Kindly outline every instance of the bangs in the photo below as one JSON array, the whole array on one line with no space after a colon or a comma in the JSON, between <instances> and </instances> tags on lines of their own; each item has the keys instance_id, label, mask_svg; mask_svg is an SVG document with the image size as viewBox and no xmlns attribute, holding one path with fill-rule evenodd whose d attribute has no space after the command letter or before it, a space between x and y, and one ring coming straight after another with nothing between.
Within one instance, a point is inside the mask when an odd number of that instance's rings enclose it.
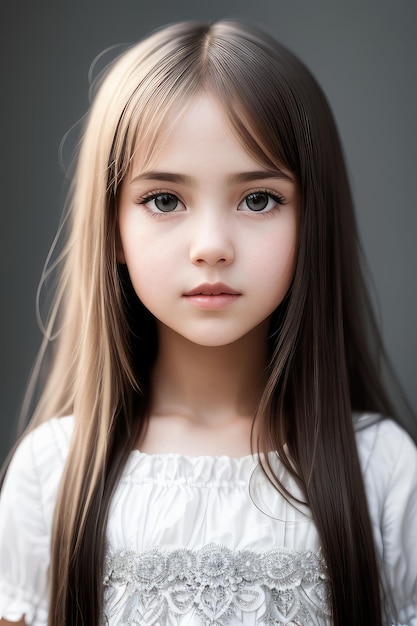
<instances>
[{"instance_id":1,"label":"bangs","mask_svg":"<svg viewBox=\"0 0 417 626\"><path fill-rule=\"evenodd\" d=\"M230 22L197 27L195 31L184 35L173 26L173 39L141 56L141 43L126 55L133 54L133 67L128 64L124 87L126 98L119 106L121 113L116 125L108 165L108 192L116 193L137 152L141 152L141 163L148 164L163 144L164 135L180 116L190 99L198 93L204 92L216 98L224 110L232 129L247 151L259 162L270 169L284 168L292 172L299 181L301 173L298 132L304 142L309 136L307 118L300 94L294 93L290 74L291 70L286 51L273 41L275 63L271 63L271 43L260 40ZM132 86L129 94L125 89L128 83Z\"/></svg>"},{"instance_id":2,"label":"bangs","mask_svg":"<svg viewBox=\"0 0 417 626\"><path fill-rule=\"evenodd\" d=\"M150 76L145 85L140 85L132 95L123 111L117 126L109 162L108 190L116 194L121 183L128 171L136 154L141 152L141 161L146 167L160 149L163 143L163 138L166 133L179 117L189 101L198 90L198 83L193 75L189 75L187 81L174 80L168 85L163 77L160 81L157 77ZM143 97L142 88L146 94L152 93L152 97Z\"/></svg>"}]
</instances>

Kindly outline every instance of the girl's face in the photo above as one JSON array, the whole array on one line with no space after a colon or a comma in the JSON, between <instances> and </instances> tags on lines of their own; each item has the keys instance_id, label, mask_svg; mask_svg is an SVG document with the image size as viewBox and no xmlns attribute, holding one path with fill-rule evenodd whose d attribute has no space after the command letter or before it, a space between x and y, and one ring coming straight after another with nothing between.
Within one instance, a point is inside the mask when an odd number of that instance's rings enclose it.
<instances>
[{"instance_id":1,"label":"girl's face","mask_svg":"<svg viewBox=\"0 0 417 626\"><path fill-rule=\"evenodd\" d=\"M140 150L135 156L132 167L122 185L119 208L120 247L117 261L126 263L134 289L140 299L161 324L194 343L207 346L219 346L235 342L259 326L266 326L272 313L282 301L291 283L296 261L298 233L298 197L296 183L292 174L286 170L268 171L247 152L231 130L220 104L206 94L193 98L180 116L168 129L151 162L144 163Z\"/></svg>"}]
</instances>

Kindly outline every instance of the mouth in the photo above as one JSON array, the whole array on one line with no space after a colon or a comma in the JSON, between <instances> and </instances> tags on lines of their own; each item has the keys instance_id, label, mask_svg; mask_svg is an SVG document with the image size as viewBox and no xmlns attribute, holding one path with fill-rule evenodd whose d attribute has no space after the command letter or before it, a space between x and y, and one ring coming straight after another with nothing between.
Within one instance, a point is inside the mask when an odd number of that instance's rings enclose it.
<instances>
[{"instance_id":1,"label":"mouth","mask_svg":"<svg viewBox=\"0 0 417 626\"><path fill-rule=\"evenodd\" d=\"M222 283L208 284L210 283L204 283L191 290L183 295L186 301L191 305L199 309L206 311L217 312L226 309L234 303L242 294Z\"/></svg>"},{"instance_id":2,"label":"mouth","mask_svg":"<svg viewBox=\"0 0 417 626\"><path fill-rule=\"evenodd\" d=\"M197 296L199 295L208 296L230 295L235 296L239 295L241 294L228 286L222 283L208 284L210 283L204 283L184 294L185 297Z\"/></svg>"}]
</instances>

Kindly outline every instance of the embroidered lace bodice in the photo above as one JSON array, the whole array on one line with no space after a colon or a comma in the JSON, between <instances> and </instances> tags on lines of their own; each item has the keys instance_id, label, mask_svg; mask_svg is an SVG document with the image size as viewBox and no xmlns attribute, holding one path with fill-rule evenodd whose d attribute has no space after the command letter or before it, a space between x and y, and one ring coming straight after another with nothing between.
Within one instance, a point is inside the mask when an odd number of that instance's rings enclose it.
<instances>
[{"instance_id":1,"label":"embroidered lace bodice","mask_svg":"<svg viewBox=\"0 0 417 626\"><path fill-rule=\"evenodd\" d=\"M271 487L260 470L257 457L189 457L175 454L149 455L134 450L129 458L113 497L109 513L103 587L104 599L102 626L331 626L328 575L317 532L308 507L290 504ZM0 616L15 622L25 614L27 626L47 626L49 546L56 495L68 450L73 424L72 418L59 418L45 423L30 434L19 447L8 472L0 501ZM417 626L417 451L404 432L391 421L385 420L357 431L357 439L377 549L383 565L382 572L402 625ZM302 497L295 483L281 472L279 460L275 458L276 468L291 493Z\"/></svg>"},{"instance_id":2,"label":"embroidered lace bodice","mask_svg":"<svg viewBox=\"0 0 417 626\"><path fill-rule=\"evenodd\" d=\"M276 548L262 554L247 550L235 552L222 545L210 544L200 550L180 549L168 551L157 547L139 554L132 551L120 550L116 552L109 550L106 558L105 593L105 609L102 623L135 624L166 626L183 622L208 626L225 626L229 624L261 624L267 626L282 624L310 626L317 624L329 624L330 613L328 599L329 589L326 568L320 553L309 550L297 552Z\"/></svg>"}]
</instances>

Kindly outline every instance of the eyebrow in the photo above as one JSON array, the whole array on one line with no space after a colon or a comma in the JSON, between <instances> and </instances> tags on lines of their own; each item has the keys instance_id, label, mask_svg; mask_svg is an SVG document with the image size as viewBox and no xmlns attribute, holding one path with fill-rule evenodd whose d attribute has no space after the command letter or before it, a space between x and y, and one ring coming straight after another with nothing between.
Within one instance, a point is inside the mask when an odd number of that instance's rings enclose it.
<instances>
[{"instance_id":1,"label":"eyebrow","mask_svg":"<svg viewBox=\"0 0 417 626\"><path fill-rule=\"evenodd\" d=\"M271 178L287 180L294 183L294 178L282 170L276 169L278 170L263 170L247 172L238 173L238 174L231 175L229 179L231 183L237 183L249 182L253 180L269 179Z\"/></svg>"},{"instance_id":2,"label":"eyebrow","mask_svg":"<svg viewBox=\"0 0 417 626\"><path fill-rule=\"evenodd\" d=\"M292 176L281 170L277 169L278 170L263 170L243 172L230 175L228 179L230 184L236 184L258 180L267 179L275 179L286 180L291 182L295 182ZM145 171L132 178L131 183L139 182L145 180L154 180L158 181L189 185L193 185L193 179L189 176L178 173L151 171Z\"/></svg>"}]
</instances>

